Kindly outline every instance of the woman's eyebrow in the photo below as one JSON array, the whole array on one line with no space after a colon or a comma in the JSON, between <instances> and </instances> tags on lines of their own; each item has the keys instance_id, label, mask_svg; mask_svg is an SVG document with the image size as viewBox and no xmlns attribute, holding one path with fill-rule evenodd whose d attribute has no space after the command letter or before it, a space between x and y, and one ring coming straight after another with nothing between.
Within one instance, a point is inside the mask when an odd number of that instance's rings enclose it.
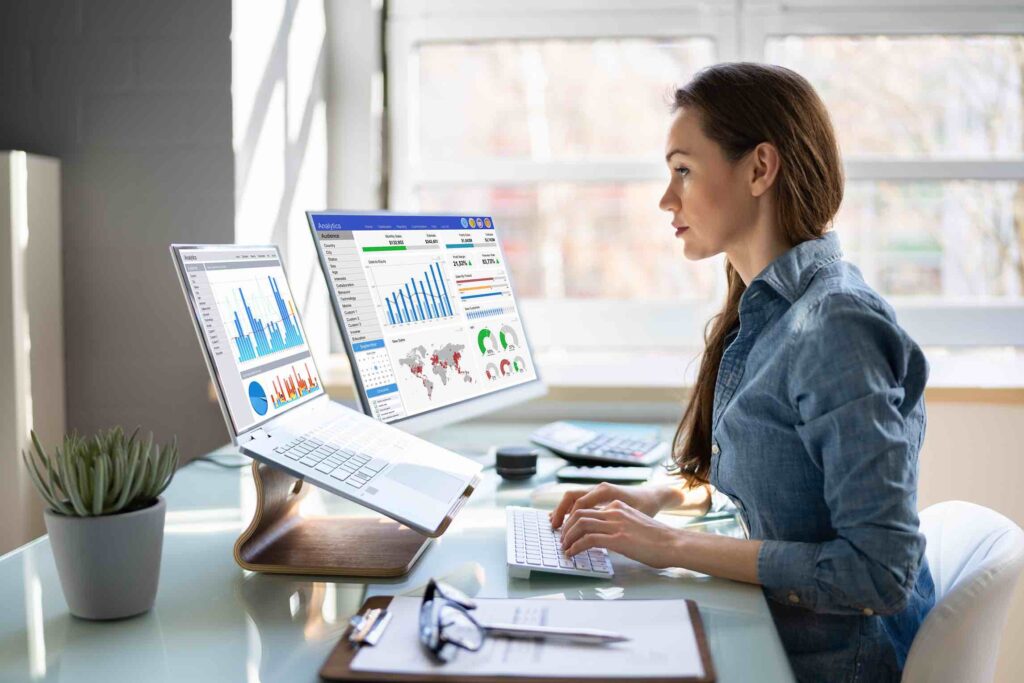
<instances>
[{"instance_id":1,"label":"woman's eyebrow","mask_svg":"<svg viewBox=\"0 0 1024 683\"><path fill-rule=\"evenodd\" d=\"M680 149L674 149L668 153L665 158L666 162L670 160L672 156L678 154L686 156L689 156L688 152Z\"/></svg>"}]
</instances>

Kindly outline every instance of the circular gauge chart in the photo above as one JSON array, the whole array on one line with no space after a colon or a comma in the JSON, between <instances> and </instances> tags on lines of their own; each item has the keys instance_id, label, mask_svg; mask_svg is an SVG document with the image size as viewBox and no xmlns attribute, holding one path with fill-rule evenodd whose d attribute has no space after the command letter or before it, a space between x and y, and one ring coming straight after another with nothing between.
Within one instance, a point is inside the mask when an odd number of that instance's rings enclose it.
<instances>
[{"instance_id":1,"label":"circular gauge chart","mask_svg":"<svg viewBox=\"0 0 1024 683\"><path fill-rule=\"evenodd\" d=\"M262 416L266 414L268 410L268 399L264 389L257 381L252 381L248 388L248 394L250 402L256 414Z\"/></svg>"},{"instance_id":2,"label":"circular gauge chart","mask_svg":"<svg viewBox=\"0 0 1024 683\"><path fill-rule=\"evenodd\" d=\"M494 354L496 351L496 343L491 331L486 328L482 328L478 334L477 342L481 354L488 355Z\"/></svg>"},{"instance_id":3,"label":"circular gauge chart","mask_svg":"<svg viewBox=\"0 0 1024 683\"><path fill-rule=\"evenodd\" d=\"M519 344L518 336L514 329L508 325L504 325L499 332L499 337L502 348L506 350L515 350Z\"/></svg>"},{"instance_id":4,"label":"circular gauge chart","mask_svg":"<svg viewBox=\"0 0 1024 683\"><path fill-rule=\"evenodd\" d=\"M513 367L516 373L520 373L526 370L525 362L522 357L516 356L513 361Z\"/></svg>"},{"instance_id":5,"label":"circular gauge chart","mask_svg":"<svg viewBox=\"0 0 1024 683\"><path fill-rule=\"evenodd\" d=\"M511 368L511 361L505 359L500 362L500 371L502 376L510 374Z\"/></svg>"},{"instance_id":6,"label":"circular gauge chart","mask_svg":"<svg viewBox=\"0 0 1024 683\"><path fill-rule=\"evenodd\" d=\"M499 375L499 371L497 367L494 363L488 363L485 369L487 380L495 380Z\"/></svg>"}]
</instances>

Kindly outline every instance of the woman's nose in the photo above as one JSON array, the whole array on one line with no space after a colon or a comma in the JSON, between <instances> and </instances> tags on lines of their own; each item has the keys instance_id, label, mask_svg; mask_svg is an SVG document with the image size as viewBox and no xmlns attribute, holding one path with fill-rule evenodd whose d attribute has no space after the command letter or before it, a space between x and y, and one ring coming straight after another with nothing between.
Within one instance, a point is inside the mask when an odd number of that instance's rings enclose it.
<instances>
[{"instance_id":1,"label":"woman's nose","mask_svg":"<svg viewBox=\"0 0 1024 683\"><path fill-rule=\"evenodd\" d=\"M674 212L681 208L681 204L675 194L674 194L669 187L664 193L659 203L659 209L670 212Z\"/></svg>"}]
</instances>

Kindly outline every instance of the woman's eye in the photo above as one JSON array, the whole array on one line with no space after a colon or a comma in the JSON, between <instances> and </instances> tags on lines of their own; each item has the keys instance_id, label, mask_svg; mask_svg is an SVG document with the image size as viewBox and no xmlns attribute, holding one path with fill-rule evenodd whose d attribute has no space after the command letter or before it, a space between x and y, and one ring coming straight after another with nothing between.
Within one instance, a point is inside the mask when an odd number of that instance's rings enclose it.
<instances>
[{"instance_id":1,"label":"woman's eye","mask_svg":"<svg viewBox=\"0 0 1024 683\"><path fill-rule=\"evenodd\" d=\"M689 173L689 169L685 167L677 167L675 170L677 174L681 176L685 176Z\"/></svg>"}]
</instances>

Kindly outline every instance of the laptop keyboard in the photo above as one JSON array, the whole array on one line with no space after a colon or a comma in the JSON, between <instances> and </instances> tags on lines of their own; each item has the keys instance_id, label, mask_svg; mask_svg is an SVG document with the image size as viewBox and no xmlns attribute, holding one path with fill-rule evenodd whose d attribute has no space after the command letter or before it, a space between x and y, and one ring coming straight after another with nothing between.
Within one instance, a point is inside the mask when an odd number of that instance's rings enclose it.
<instances>
[{"instance_id":1,"label":"laptop keyboard","mask_svg":"<svg viewBox=\"0 0 1024 683\"><path fill-rule=\"evenodd\" d=\"M372 445L378 445L379 439L370 435L370 430L359 424L348 420L338 420L317 429L274 449L275 452L309 469L355 488L360 489L387 466L388 461L372 457L364 452L363 448Z\"/></svg>"}]
</instances>

